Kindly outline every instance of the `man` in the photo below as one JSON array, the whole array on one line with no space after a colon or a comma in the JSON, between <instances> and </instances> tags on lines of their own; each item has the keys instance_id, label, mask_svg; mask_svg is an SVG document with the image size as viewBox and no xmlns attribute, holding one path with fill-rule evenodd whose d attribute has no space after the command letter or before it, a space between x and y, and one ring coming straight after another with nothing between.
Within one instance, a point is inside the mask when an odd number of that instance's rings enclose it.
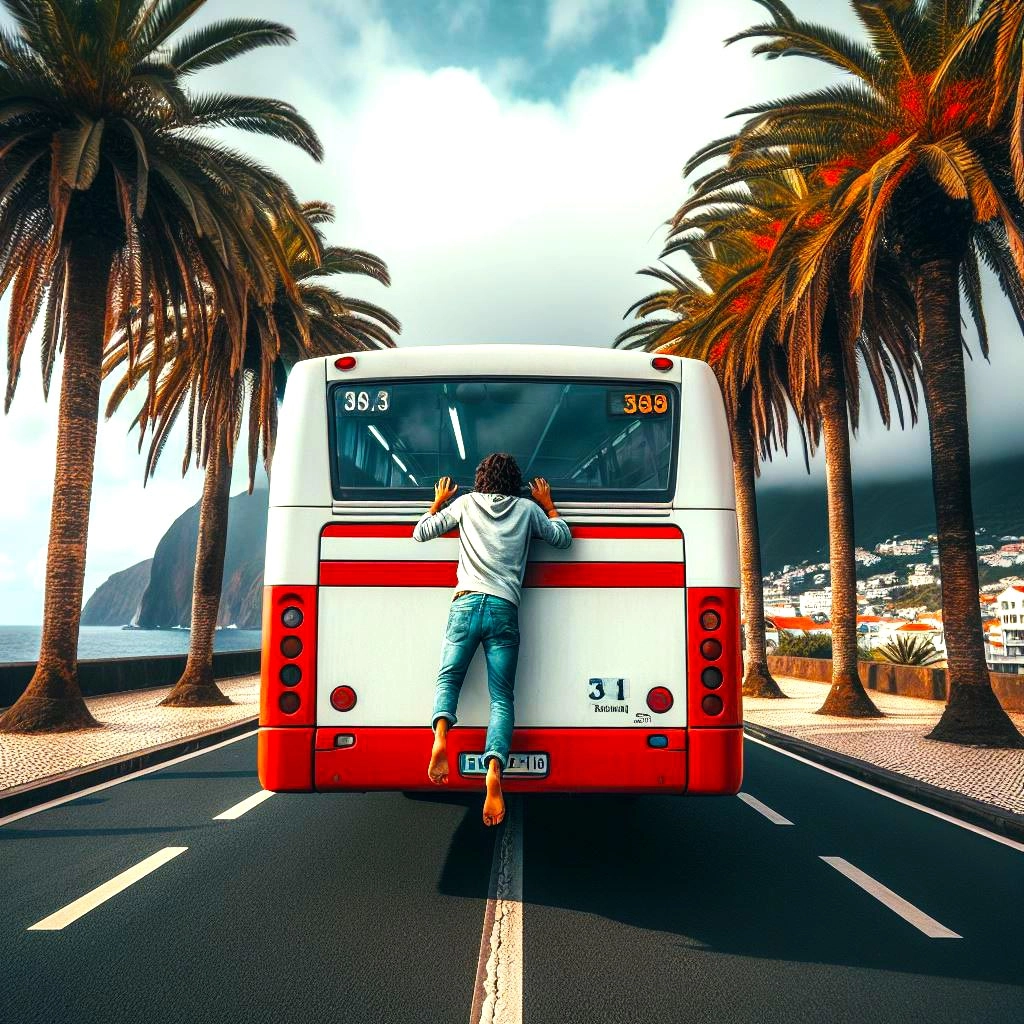
<instances>
[{"instance_id":1,"label":"man","mask_svg":"<svg viewBox=\"0 0 1024 1024\"><path fill-rule=\"evenodd\" d=\"M485 825L496 825L503 820L505 811L500 774L507 765L514 720L514 683L519 647L518 609L530 538L539 537L557 548L569 548L572 533L555 508L547 481L539 477L530 484L534 502L518 496L522 488L521 470L510 453L493 453L481 461L475 473L474 491L441 508L458 490L446 476L436 483L434 503L416 525L413 536L416 541L435 539L460 526L460 547L456 589L450 609L435 693L432 727L435 737L427 774L434 784L445 784L448 778L447 731L455 722L459 692L477 646L482 643L487 663L490 714L484 752L486 796L482 814Z\"/></svg>"}]
</instances>

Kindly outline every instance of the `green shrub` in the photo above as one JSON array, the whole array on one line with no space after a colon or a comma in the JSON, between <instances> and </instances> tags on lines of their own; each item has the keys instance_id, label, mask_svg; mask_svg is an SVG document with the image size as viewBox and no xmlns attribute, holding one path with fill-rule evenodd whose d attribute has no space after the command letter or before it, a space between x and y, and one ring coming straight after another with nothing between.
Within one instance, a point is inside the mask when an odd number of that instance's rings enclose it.
<instances>
[{"instance_id":1,"label":"green shrub","mask_svg":"<svg viewBox=\"0 0 1024 1024\"><path fill-rule=\"evenodd\" d=\"M778 644L774 653L787 656L817 658L832 658L832 647L831 636L826 633L821 633L798 635L788 631L780 630Z\"/></svg>"},{"instance_id":2,"label":"green shrub","mask_svg":"<svg viewBox=\"0 0 1024 1024\"><path fill-rule=\"evenodd\" d=\"M897 636L890 642L877 648L877 655L879 660L901 665L922 666L928 666L942 660L942 656L936 649L931 639L923 636Z\"/></svg>"}]
</instances>

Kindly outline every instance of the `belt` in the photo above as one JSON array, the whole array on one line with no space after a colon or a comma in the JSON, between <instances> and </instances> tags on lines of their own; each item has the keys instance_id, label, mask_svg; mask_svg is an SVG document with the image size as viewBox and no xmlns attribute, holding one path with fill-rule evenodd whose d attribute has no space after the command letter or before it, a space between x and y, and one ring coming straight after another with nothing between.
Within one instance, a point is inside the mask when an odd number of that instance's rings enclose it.
<instances>
[{"instance_id":1,"label":"belt","mask_svg":"<svg viewBox=\"0 0 1024 1024\"><path fill-rule=\"evenodd\" d=\"M462 590L454 593L452 600L454 601L460 597L473 592L469 590Z\"/></svg>"}]
</instances>

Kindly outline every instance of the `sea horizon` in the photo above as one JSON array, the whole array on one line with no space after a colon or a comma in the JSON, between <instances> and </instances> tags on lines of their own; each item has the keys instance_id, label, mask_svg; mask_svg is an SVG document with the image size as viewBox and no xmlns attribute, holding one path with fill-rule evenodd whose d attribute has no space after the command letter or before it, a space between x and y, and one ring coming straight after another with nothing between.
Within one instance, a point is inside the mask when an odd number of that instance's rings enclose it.
<instances>
[{"instance_id":1,"label":"sea horizon","mask_svg":"<svg viewBox=\"0 0 1024 1024\"><path fill-rule=\"evenodd\" d=\"M187 653L190 634L189 628L124 629L120 626L82 626L79 631L78 654L80 660L96 660L118 658L155 656ZM42 624L19 625L0 625L0 666L38 661ZM257 650L261 645L261 629L217 628L214 640L214 651Z\"/></svg>"}]
</instances>

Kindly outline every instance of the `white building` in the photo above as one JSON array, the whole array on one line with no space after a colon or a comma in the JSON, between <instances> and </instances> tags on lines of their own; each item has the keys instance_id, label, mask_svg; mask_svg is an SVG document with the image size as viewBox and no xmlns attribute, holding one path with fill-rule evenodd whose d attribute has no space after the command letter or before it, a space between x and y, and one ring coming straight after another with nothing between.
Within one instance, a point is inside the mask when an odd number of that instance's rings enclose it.
<instances>
[{"instance_id":1,"label":"white building","mask_svg":"<svg viewBox=\"0 0 1024 1024\"><path fill-rule=\"evenodd\" d=\"M831 615L832 591L830 587L819 590L808 591L800 595L799 602L800 616L808 617L818 614Z\"/></svg>"},{"instance_id":2,"label":"white building","mask_svg":"<svg viewBox=\"0 0 1024 1024\"><path fill-rule=\"evenodd\" d=\"M876 545L875 552L880 555L899 556L915 555L924 551L929 544L927 540L915 538L903 539L896 538Z\"/></svg>"},{"instance_id":3,"label":"white building","mask_svg":"<svg viewBox=\"0 0 1024 1024\"><path fill-rule=\"evenodd\" d=\"M929 568L922 569L919 565L915 571L908 574L908 585L914 587L935 584L936 578Z\"/></svg>"},{"instance_id":4,"label":"white building","mask_svg":"<svg viewBox=\"0 0 1024 1024\"><path fill-rule=\"evenodd\" d=\"M991 612L998 620L998 626L992 626L986 636L986 657L990 670L1015 674L1024 674L1024 586L1012 585L999 594L995 605L991 607Z\"/></svg>"}]
</instances>

